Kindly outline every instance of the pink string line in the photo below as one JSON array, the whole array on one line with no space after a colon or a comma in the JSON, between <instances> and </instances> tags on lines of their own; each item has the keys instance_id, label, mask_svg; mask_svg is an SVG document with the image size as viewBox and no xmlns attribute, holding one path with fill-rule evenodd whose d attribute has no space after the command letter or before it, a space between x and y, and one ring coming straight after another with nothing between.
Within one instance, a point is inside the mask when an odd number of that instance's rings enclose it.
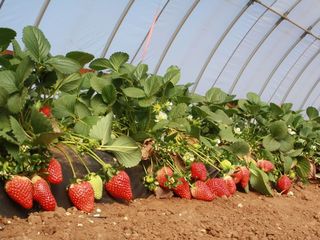
<instances>
[{"instance_id":1,"label":"pink string line","mask_svg":"<svg viewBox=\"0 0 320 240\"><path fill-rule=\"evenodd\" d=\"M144 60L148 50L151 40L154 28L157 21L159 15L159 11L157 11L155 15L151 26L148 33L144 46L143 51L141 57L141 63Z\"/></svg>"}]
</instances>

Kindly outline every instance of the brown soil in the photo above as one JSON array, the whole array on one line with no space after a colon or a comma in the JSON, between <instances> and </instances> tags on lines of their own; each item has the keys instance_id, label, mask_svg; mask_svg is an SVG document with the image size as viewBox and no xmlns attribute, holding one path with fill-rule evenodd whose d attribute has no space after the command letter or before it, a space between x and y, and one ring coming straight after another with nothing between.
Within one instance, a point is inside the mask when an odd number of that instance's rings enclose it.
<instances>
[{"instance_id":1,"label":"brown soil","mask_svg":"<svg viewBox=\"0 0 320 240\"><path fill-rule=\"evenodd\" d=\"M230 199L218 199L211 202L206 202L194 200L184 200L176 198L159 200L154 197L147 199L137 199L129 205L116 203L110 204L97 204L94 212L88 215L71 208L66 211L62 208L58 208L55 212L43 212L31 214L27 219L13 218L0 218L0 239L13 240L37 240L41 239L64 240L80 240L95 239L99 240L110 239L114 240L123 239L249 239L320 239L320 189L318 185L311 185L307 186L295 186L293 190L293 196L277 196L271 198L252 193L238 193Z\"/></svg>"}]
</instances>

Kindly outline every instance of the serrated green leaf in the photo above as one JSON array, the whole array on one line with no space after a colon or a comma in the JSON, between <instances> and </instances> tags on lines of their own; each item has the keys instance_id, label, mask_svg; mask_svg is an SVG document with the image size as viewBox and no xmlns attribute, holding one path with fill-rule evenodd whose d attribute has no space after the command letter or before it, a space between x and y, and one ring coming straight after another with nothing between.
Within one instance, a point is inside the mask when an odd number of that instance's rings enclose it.
<instances>
[{"instance_id":1,"label":"serrated green leaf","mask_svg":"<svg viewBox=\"0 0 320 240\"><path fill-rule=\"evenodd\" d=\"M31 74L33 69L33 65L29 57L25 57L18 66L16 70L16 83L19 88L23 87L24 82Z\"/></svg>"},{"instance_id":2,"label":"serrated green leaf","mask_svg":"<svg viewBox=\"0 0 320 240\"><path fill-rule=\"evenodd\" d=\"M29 54L32 59L39 63L43 61L48 55L50 51L50 45L48 41L45 37L41 30L40 30L36 27L32 26L28 26L23 29L23 39L22 39L27 49Z\"/></svg>"},{"instance_id":3,"label":"serrated green leaf","mask_svg":"<svg viewBox=\"0 0 320 240\"><path fill-rule=\"evenodd\" d=\"M139 99L138 102L139 106L142 107L149 107L153 105L157 99L157 98L153 96L148 98L143 99Z\"/></svg>"},{"instance_id":4,"label":"serrated green leaf","mask_svg":"<svg viewBox=\"0 0 320 240\"><path fill-rule=\"evenodd\" d=\"M66 58L67 57L76 61L82 66L83 66L88 63L94 59L94 56L92 54L80 51L71 51L66 54Z\"/></svg>"},{"instance_id":5,"label":"serrated green leaf","mask_svg":"<svg viewBox=\"0 0 320 240\"><path fill-rule=\"evenodd\" d=\"M72 93L76 90L79 89L80 85L82 81L81 75L78 73L74 73L64 78L59 80L56 84L62 92L71 93Z\"/></svg>"},{"instance_id":6,"label":"serrated green leaf","mask_svg":"<svg viewBox=\"0 0 320 240\"><path fill-rule=\"evenodd\" d=\"M62 56L57 56L50 58L45 62L54 68L57 71L64 74L70 74L75 73L79 71L81 67L79 63L72 59Z\"/></svg>"},{"instance_id":7,"label":"serrated green leaf","mask_svg":"<svg viewBox=\"0 0 320 240\"><path fill-rule=\"evenodd\" d=\"M14 39L13 41L12 39L12 45L14 53L14 55L20 57L20 58L24 58L27 57L27 53L23 51L22 50L18 42Z\"/></svg>"},{"instance_id":8,"label":"serrated green leaf","mask_svg":"<svg viewBox=\"0 0 320 240\"><path fill-rule=\"evenodd\" d=\"M11 42L16 36L16 32L13 30L9 28L0 28L0 52L6 49L8 49L7 48Z\"/></svg>"},{"instance_id":9,"label":"serrated green leaf","mask_svg":"<svg viewBox=\"0 0 320 240\"><path fill-rule=\"evenodd\" d=\"M154 95L160 90L163 85L163 81L161 77L153 75L154 76L150 76L152 77L147 78L144 84L144 91L146 95L147 96L149 97Z\"/></svg>"},{"instance_id":10,"label":"serrated green leaf","mask_svg":"<svg viewBox=\"0 0 320 240\"><path fill-rule=\"evenodd\" d=\"M18 142L22 144L29 140L28 137L28 136L23 128L20 124L14 117L10 116L10 125L14 136Z\"/></svg>"},{"instance_id":11,"label":"serrated green leaf","mask_svg":"<svg viewBox=\"0 0 320 240\"><path fill-rule=\"evenodd\" d=\"M285 153L286 155L292 157L296 157L301 155L303 151L303 148L299 148L301 149L293 149Z\"/></svg>"},{"instance_id":12,"label":"serrated green leaf","mask_svg":"<svg viewBox=\"0 0 320 240\"><path fill-rule=\"evenodd\" d=\"M4 88L0 86L0 107L2 107L6 105L8 97L8 93Z\"/></svg>"},{"instance_id":13,"label":"serrated green leaf","mask_svg":"<svg viewBox=\"0 0 320 240\"><path fill-rule=\"evenodd\" d=\"M217 111L213 112L208 112L209 114L206 119L211 122L215 124L215 123L222 124L231 125L233 122L231 118L223 111L219 109Z\"/></svg>"},{"instance_id":14,"label":"serrated green leaf","mask_svg":"<svg viewBox=\"0 0 320 240\"><path fill-rule=\"evenodd\" d=\"M14 92L18 91L17 82L16 83L15 73L13 71L5 70L4 71L0 71L0 86L6 90L8 94L14 93Z\"/></svg>"},{"instance_id":15,"label":"serrated green leaf","mask_svg":"<svg viewBox=\"0 0 320 240\"><path fill-rule=\"evenodd\" d=\"M26 88L25 87L20 95L20 93L16 93L12 95L8 98L7 105L8 110L12 113L19 113L23 108L26 102L28 97L28 93Z\"/></svg>"},{"instance_id":16,"label":"serrated green leaf","mask_svg":"<svg viewBox=\"0 0 320 240\"><path fill-rule=\"evenodd\" d=\"M312 120L318 117L319 115L319 111L314 107L311 106L307 108L306 112L310 120Z\"/></svg>"},{"instance_id":17,"label":"serrated green leaf","mask_svg":"<svg viewBox=\"0 0 320 240\"><path fill-rule=\"evenodd\" d=\"M310 171L311 167L310 168L310 163L307 159L303 157L299 157L297 162L296 169L297 174L300 178L305 179L309 176Z\"/></svg>"},{"instance_id":18,"label":"serrated green leaf","mask_svg":"<svg viewBox=\"0 0 320 240\"><path fill-rule=\"evenodd\" d=\"M162 120L158 122L153 126L152 131L155 132L161 129L168 127L169 121L170 120Z\"/></svg>"},{"instance_id":19,"label":"serrated green leaf","mask_svg":"<svg viewBox=\"0 0 320 240\"><path fill-rule=\"evenodd\" d=\"M248 143L244 141L237 141L233 143L229 147L231 151L236 155L240 156L247 155L250 151L250 147Z\"/></svg>"},{"instance_id":20,"label":"serrated green leaf","mask_svg":"<svg viewBox=\"0 0 320 240\"><path fill-rule=\"evenodd\" d=\"M261 103L260 96L255 93L251 92L250 92L248 93L247 94L247 99L251 102L257 104Z\"/></svg>"},{"instance_id":21,"label":"serrated green leaf","mask_svg":"<svg viewBox=\"0 0 320 240\"><path fill-rule=\"evenodd\" d=\"M86 117L77 122L74 127L74 132L81 135L89 137L90 129L95 125L96 125L99 118L98 116L90 116Z\"/></svg>"},{"instance_id":22,"label":"serrated green leaf","mask_svg":"<svg viewBox=\"0 0 320 240\"><path fill-rule=\"evenodd\" d=\"M35 134L39 134L47 132L51 132L53 131L52 126L50 120L41 113L34 109L33 109L31 113L31 117L30 119L32 128Z\"/></svg>"},{"instance_id":23,"label":"serrated green leaf","mask_svg":"<svg viewBox=\"0 0 320 240\"><path fill-rule=\"evenodd\" d=\"M109 61L110 60L108 60L104 58L98 58L94 60L90 63L89 68L90 66L90 68L98 71L111 68L112 67Z\"/></svg>"},{"instance_id":24,"label":"serrated green leaf","mask_svg":"<svg viewBox=\"0 0 320 240\"><path fill-rule=\"evenodd\" d=\"M163 82L166 83L170 82L174 85L176 85L179 81L181 76L180 69L176 66L170 66L167 70L163 78Z\"/></svg>"},{"instance_id":25,"label":"serrated green leaf","mask_svg":"<svg viewBox=\"0 0 320 240\"><path fill-rule=\"evenodd\" d=\"M82 119L86 117L91 116L91 112L88 107L84 103L77 101L75 105L75 115L80 119Z\"/></svg>"},{"instance_id":26,"label":"serrated green leaf","mask_svg":"<svg viewBox=\"0 0 320 240\"><path fill-rule=\"evenodd\" d=\"M102 91L102 93L101 95L104 102L109 106L113 105L117 99L117 93L116 89L113 84L112 84L105 86Z\"/></svg>"},{"instance_id":27,"label":"serrated green leaf","mask_svg":"<svg viewBox=\"0 0 320 240\"><path fill-rule=\"evenodd\" d=\"M97 121L96 125L93 126L90 131L89 136L96 139L100 140L102 145L106 145L106 144L110 143L111 139L111 130L113 117L113 113L111 112Z\"/></svg>"},{"instance_id":28,"label":"serrated green leaf","mask_svg":"<svg viewBox=\"0 0 320 240\"><path fill-rule=\"evenodd\" d=\"M280 140L280 146L279 150L283 152L287 152L293 149L294 147L294 143L295 139L289 135L285 138L286 139Z\"/></svg>"},{"instance_id":29,"label":"serrated green leaf","mask_svg":"<svg viewBox=\"0 0 320 240\"><path fill-rule=\"evenodd\" d=\"M209 148L213 148L213 145L209 142L211 141L207 140L208 139L202 136L200 136L200 142L204 144L205 146Z\"/></svg>"},{"instance_id":30,"label":"serrated green leaf","mask_svg":"<svg viewBox=\"0 0 320 240\"><path fill-rule=\"evenodd\" d=\"M181 118L187 115L188 113L187 114L188 106L184 103L180 103L178 104L173 106L171 110L168 114L169 118L173 120L176 119Z\"/></svg>"},{"instance_id":31,"label":"serrated green leaf","mask_svg":"<svg viewBox=\"0 0 320 240\"><path fill-rule=\"evenodd\" d=\"M94 115L104 115L108 109L108 105L104 103L104 102L101 95L95 95L90 101L90 105L92 109Z\"/></svg>"},{"instance_id":32,"label":"serrated green leaf","mask_svg":"<svg viewBox=\"0 0 320 240\"><path fill-rule=\"evenodd\" d=\"M53 113L56 118L61 118L65 117L74 116L76 100L77 100L77 96L75 95L67 95L67 94L62 96L53 102L54 107L53 108Z\"/></svg>"},{"instance_id":33,"label":"serrated green leaf","mask_svg":"<svg viewBox=\"0 0 320 240\"><path fill-rule=\"evenodd\" d=\"M6 132L10 130L11 129L9 117L9 113L3 109L0 109L0 131L2 131Z\"/></svg>"},{"instance_id":34,"label":"serrated green leaf","mask_svg":"<svg viewBox=\"0 0 320 240\"><path fill-rule=\"evenodd\" d=\"M111 79L107 79L98 77L94 75L90 78L90 84L93 89L97 92L101 94L102 94L103 89L107 86L111 84L112 84L112 83Z\"/></svg>"},{"instance_id":35,"label":"serrated green leaf","mask_svg":"<svg viewBox=\"0 0 320 240\"><path fill-rule=\"evenodd\" d=\"M234 142L238 140L234 135L232 129L232 127L223 125L219 125L220 130L219 133L220 138L223 140L231 142Z\"/></svg>"},{"instance_id":36,"label":"serrated green leaf","mask_svg":"<svg viewBox=\"0 0 320 240\"><path fill-rule=\"evenodd\" d=\"M287 137L288 135L288 130L287 126L285 122L281 120L270 123L270 131L273 138L277 140L281 140Z\"/></svg>"},{"instance_id":37,"label":"serrated green leaf","mask_svg":"<svg viewBox=\"0 0 320 240\"><path fill-rule=\"evenodd\" d=\"M252 164L250 166L250 184L252 188L261 193L268 196L273 196L273 193L269 183L269 179L267 174Z\"/></svg>"},{"instance_id":38,"label":"serrated green leaf","mask_svg":"<svg viewBox=\"0 0 320 240\"><path fill-rule=\"evenodd\" d=\"M123 93L127 96L133 98L142 98L146 97L145 93L142 89L134 87L127 87L129 88L122 89Z\"/></svg>"},{"instance_id":39,"label":"serrated green leaf","mask_svg":"<svg viewBox=\"0 0 320 240\"><path fill-rule=\"evenodd\" d=\"M130 56L126 53L122 52L116 52L112 54L109 59L109 62L114 70L117 71L118 71L121 66L128 61L129 57Z\"/></svg>"},{"instance_id":40,"label":"serrated green leaf","mask_svg":"<svg viewBox=\"0 0 320 240\"><path fill-rule=\"evenodd\" d=\"M8 142L16 145L20 145L19 142L15 141L17 140L15 139L9 135L5 132L4 131L0 131L0 138L2 138Z\"/></svg>"},{"instance_id":41,"label":"serrated green leaf","mask_svg":"<svg viewBox=\"0 0 320 240\"><path fill-rule=\"evenodd\" d=\"M174 120L170 121L169 120L168 127L171 128L172 128L182 131L190 132L191 131L191 127L189 121L185 118L175 118Z\"/></svg>"},{"instance_id":42,"label":"serrated green leaf","mask_svg":"<svg viewBox=\"0 0 320 240\"><path fill-rule=\"evenodd\" d=\"M280 147L280 143L276 140L270 135L267 135L267 136L263 138L263 145L265 149L272 152L273 151L275 151L279 149Z\"/></svg>"},{"instance_id":43,"label":"serrated green leaf","mask_svg":"<svg viewBox=\"0 0 320 240\"><path fill-rule=\"evenodd\" d=\"M46 132L44 133L39 134L34 138L33 143L35 145L47 145L51 143L58 138L63 135L63 133L51 132Z\"/></svg>"},{"instance_id":44,"label":"serrated green leaf","mask_svg":"<svg viewBox=\"0 0 320 240\"><path fill-rule=\"evenodd\" d=\"M127 168L130 168L135 166L138 165L141 159L141 151L137 143L131 138L127 136L120 136L119 138L115 139L115 140L111 145L107 146L103 146L103 150L109 151L113 153L120 164Z\"/></svg>"},{"instance_id":45,"label":"serrated green leaf","mask_svg":"<svg viewBox=\"0 0 320 240\"><path fill-rule=\"evenodd\" d=\"M227 100L227 96L229 96L219 88L212 88L208 90L205 95L206 99L206 101L215 104L219 104L223 103Z\"/></svg>"},{"instance_id":46,"label":"serrated green leaf","mask_svg":"<svg viewBox=\"0 0 320 240\"><path fill-rule=\"evenodd\" d=\"M282 162L283 160L284 172L286 174L288 174L291 169L293 162L292 158L289 156L284 156L282 157L281 158Z\"/></svg>"},{"instance_id":47,"label":"serrated green leaf","mask_svg":"<svg viewBox=\"0 0 320 240\"><path fill-rule=\"evenodd\" d=\"M144 64L138 64L138 65L135 69L133 74L135 78L139 81L142 79L143 79L147 77L148 65Z\"/></svg>"}]
</instances>

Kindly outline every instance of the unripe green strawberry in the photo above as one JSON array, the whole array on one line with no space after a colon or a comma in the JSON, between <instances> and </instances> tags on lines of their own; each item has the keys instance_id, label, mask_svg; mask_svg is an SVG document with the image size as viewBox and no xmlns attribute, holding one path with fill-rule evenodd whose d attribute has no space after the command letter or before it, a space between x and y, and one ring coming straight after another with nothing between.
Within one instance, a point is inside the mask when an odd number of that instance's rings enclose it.
<instances>
[{"instance_id":1,"label":"unripe green strawberry","mask_svg":"<svg viewBox=\"0 0 320 240\"><path fill-rule=\"evenodd\" d=\"M226 171L230 169L231 169L232 165L232 163L228 160L224 159L226 160L221 161L220 166L221 164L221 168Z\"/></svg>"},{"instance_id":2,"label":"unripe green strawberry","mask_svg":"<svg viewBox=\"0 0 320 240\"><path fill-rule=\"evenodd\" d=\"M98 200L100 200L102 198L103 192L103 182L100 176L94 173L91 173L88 178L88 181L91 185L94 191L94 198Z\"/></svg>"}]
</instances>

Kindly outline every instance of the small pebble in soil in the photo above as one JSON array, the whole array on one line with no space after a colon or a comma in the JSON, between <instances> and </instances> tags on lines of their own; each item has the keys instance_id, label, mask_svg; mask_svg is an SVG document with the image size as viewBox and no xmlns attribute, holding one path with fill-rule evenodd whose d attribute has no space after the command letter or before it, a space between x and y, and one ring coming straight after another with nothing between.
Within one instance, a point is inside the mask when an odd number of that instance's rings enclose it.
<instances>
[{"instance_id":1,"label":"small pebble in soil","mask_svg":"<svg viewBox=\"0 0 320 240\"><path fill-rule=\"evenodd\" d=\"M294 193L291 191L290 190L287 194L287 196L294 196Z\"/></svg>"},{"instance_id":2,"label":"small pebble in soil","mask_svg":"<svg viewBox=\"0 0 320 240\"><path fill-rule=\"evenodd\" d=\"M72 214L70 212L66 212L66 213L64 214L68 216Z\"/></svg>"},{"instance_id":3,"label":"small pebble in soil","mask_svg":"<svg viewBox=\"0 0 320 240\"><path fill-rule=\"evenodd\" d=\"M127 221L128 219L128 217L126 215L123 219Z\"/></svg>"},{"instance_id":4,"label":"small pebble in soil","mask_svg":"<svg viewBox=\"0 0 320 240\"><path fill-rule=\"evenodd\" d=\"M97 213L101 213L101 209L99 208L97 208L96 211Z\"/></svg>"},{"instance_id":5,"label":"small pebble in soil","mask_svg":"<svg viewBox=\"0 0 320 240\"><path fill-rule=\"evenodd\" d=\"M79 227L83 227L83 224L82 223L78 223L77 226Z\"/></svg>"},{"instance_id":6,"label":"small pebble in soil","mask_svg":"<svg viewBox=\"0 0 320 240\"><path fill-rule=\"evenodd\" d=\"M87 220L91 223L94 223L94 221L90 219Z\"/></svg>"},{"instance_id":7,"label":"small pebble in soil","mask_svg":"<svg viewBox=\"0 0 320 240\"><path fill-rule=\"evenodd\" d=\"M93 217L100 217L100 214L94 214Z\"/></svg>"},{"instance_id":8,"label":"small pebble in soil","mask_svg":"<svg viewBox=\"0 0 320 240\"><path fill-rule=\"evenodd\" d=\"M113 226L114 225L118 224L116 222L112 222Z\"/></svg>"},{"instance_id":9,"label":"small pebble in soil","mask_svg":"<svg viewBox=\"0 0 320 240\"><path fill-rule=\"evenodd\" d=\"M237 206L237 207L242 208L243 206L242 202L241 204L240 202Z\"/></svg>"}]
</instances>

